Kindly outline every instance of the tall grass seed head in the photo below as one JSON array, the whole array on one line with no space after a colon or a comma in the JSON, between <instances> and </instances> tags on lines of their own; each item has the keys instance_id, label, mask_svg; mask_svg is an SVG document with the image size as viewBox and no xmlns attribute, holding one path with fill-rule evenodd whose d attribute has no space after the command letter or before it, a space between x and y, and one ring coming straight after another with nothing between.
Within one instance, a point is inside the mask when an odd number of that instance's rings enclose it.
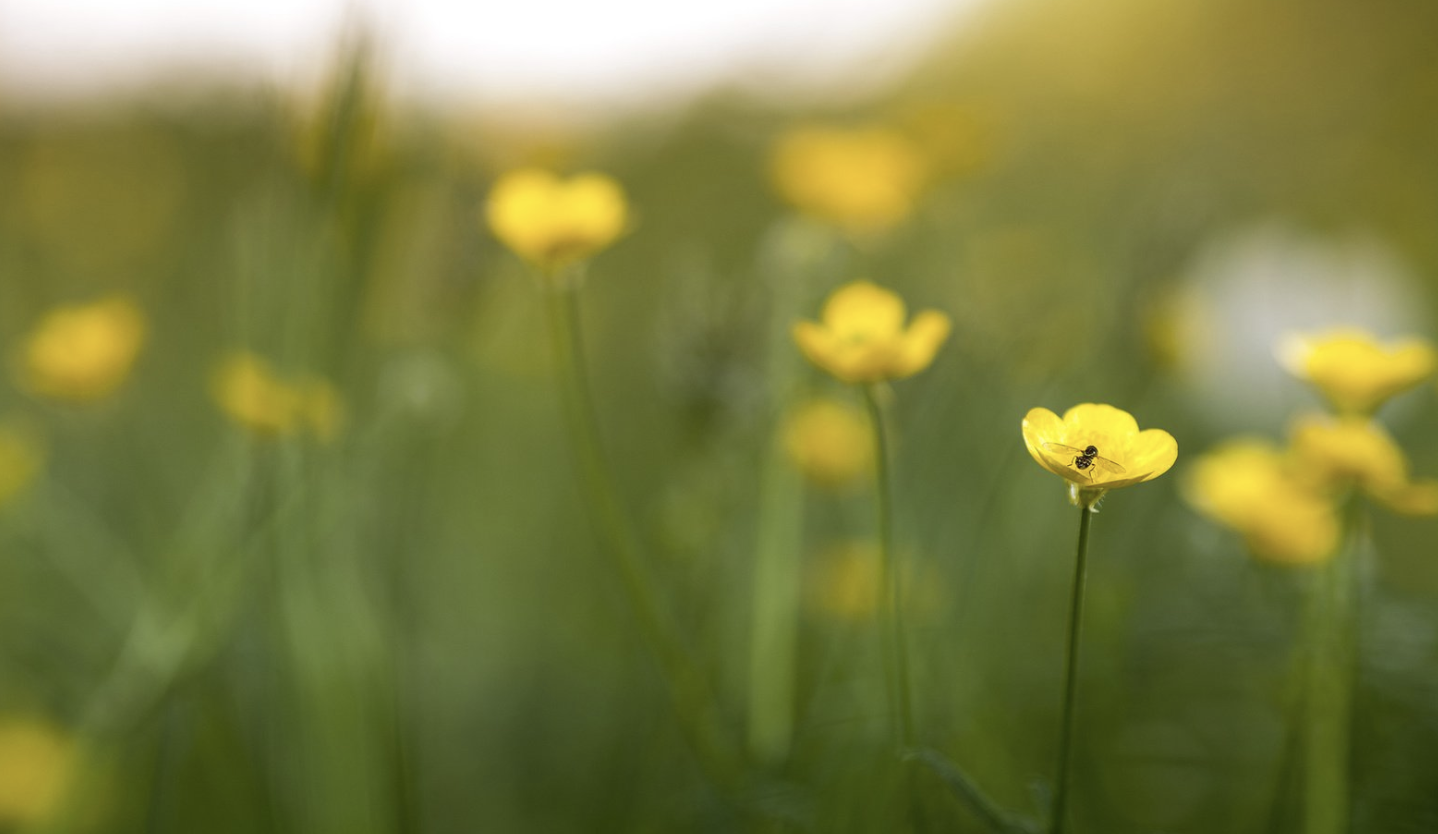
<instances>
[{"instance_id":1,"label":"tall grass seed head","mask_svg":"<svg viewBox=\"0 0 1438 834\"><path fill-rule=\"evenodd\" d=\"M884 232L905 220L912 212L926 181L926 166L919 149L899 132L882 127L838 128L809 126L796 128L781 136L772 149L770 164L771 179L781 197L802 212L856 235L865 236Z\"/></svg>"},{"instance_id":2,"label":"tall grass seed head","mask_svg":"<svg viewBox=\"0 0 1438 834\"><path fill-rule=\"evenodd\" d=\"M612 244L625 231L628 221L628 210L625 195L617 182L604 174L586 173L563 179L550 172L534 168L523 168L504 174L491 189L484 212L490 230L505 246L538 269L551 274L577 262L585 261Z\"/></svg>"},{"instance_id":3,"label":"tall grass seed head","mask_svg":"<svg viewBox=\"0 0 1438 834\"><path fill-rule=\"evenodd\" d=\"M1269 442L1253 439L1233 439L1203 454L1187 468L1181 490L1187 502L1205 516L1239 533L1256 559L1282 564L1310 564L1324 561L1335 552L1340 540L1340 526L1332 499L1295 475L1292 458Z\"/></svg>"},{"instance_id":4,"label":"tall grass seed head","mask_svg":"<svg viewBox=\"0 0 1438 834\"><path fill-rule=\"evenodd\" d=\"M1366 331L1348 328L1313 334L1290 334L1280 342L1276 351L1280 362L1291 374L1315 387L1340 414L1371 414L1390 398L1420 384L1438 369L1438 354L1427 340L1411 337L1381 343Z\"/></svg>"},{"instance_id":5,"label":"tall grass seed head","mask_svg":"<svg viewBox=\"0 0 1438 834\"><path fill-rule=\"evenodd\" d=\"M128 297L114 296L86 304L58 307L45 314L23 345L18 361L18 373L23 386L38 395L56 400L80 403L102 399L117 390L127 378L145 342L147 331L145 317L135 302Z\"/></svg>"},{"instance_id":6,"label":"tall grass seed head","mask_svg":"<svg viewBox=\"0 0 1438 834\"><path fill-rule=\"evenodd\" d=\"M1178 452L1176 440L1168 432L1158 429L1139 430L1136 420L1127 412L1106 404L1083 403L1068 409L1062 417L1045 408L1032 408L1022 421L1022 433L1027 450L1038 464L1070 483L1071 500L1077 505L1092 510L1107 491L1151 480L1163 474L1174 464Z\"/></svg>"},{"instance_id":7,"label":"tall grass seed head","mask_svg":"<svg viewBox=\"0 0 1438 834\"><path fill-rule=\"evenodd\" d=\"M820 322L802 321L795 324L792 333L800 349L811 362L843 382L865 384L910 377L928 367L949 334L952 324L947 314L934 310L922 311L905 327L906 305L897 294L867 281L856 281L841 287L830 296L822 311Z\"/></svg>"}]
</instances>

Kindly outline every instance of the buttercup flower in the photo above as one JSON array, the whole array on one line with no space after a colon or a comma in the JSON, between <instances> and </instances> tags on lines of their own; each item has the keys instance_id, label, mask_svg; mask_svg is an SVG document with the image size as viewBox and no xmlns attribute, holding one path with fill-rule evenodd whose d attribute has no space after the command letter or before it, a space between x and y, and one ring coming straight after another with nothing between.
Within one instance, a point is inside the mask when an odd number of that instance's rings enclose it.
<instances>
[{"instance_id":1,"label":"buttercup flower","mask_svg":"<svg viewBox=\"0 0 1438 834\"><path fill-rule=\"evenodd\" d=\"M23 430L14 426L0 425L0 506L29 484L40 467L43 455L39 445Z\"/></svg>"},{"instance_id":2,"label":"buttercup flower","mask_svg":"<svg viewBox=\"0 0 1438 834\"><path fill-rule=\"evenodd\" d=\"M924 184L925 166L917 149L899 133L876 127L849 129L806 127L790 131L775 144L771 159L771 175L780 195L800 210L852 233L867 234L884 231L908 217Z\"/></svg>"},{"instance_id":3,"label":"buttercup flower","mask_svg":"<svg viewBox=\"0 0 1438 834\"><path fill-rule=\"evenodd\" d=\"M1288 336L1280 344L1277 352L1281 363L1294 375L1312 384L1341 413L1371 414L1388 399L1421 383L1438 369L1438 355L1430 343L1420 338L1408 338L1380 344L1371 334L1355 329L1341 329L1321 334Z\"/></svg>"},{"instance_id":4,"label":"buttercup flower","mask_svg":"<svg viewBox=\"0 0 1438 834\"><path fill-rule=\"evenodd\" d=\"M869 475L874 465L868 424L855 408L833 399L819 398L805 403L789 417L783 431L783 444L788 457L807 478L824 487L841 488Z\"/></svg>"},{"instance_id":5,"label":"buttercup flower","mask_svg":"<svg viewBox=\"0 0 1438 834\"><path fill-rule=\"evenodd\" d=\"M337 391L327 382L312 377L293 382L279 379L264 359L251 353L235 353L218 367L213 380L213 393L222 410L240 426L258 435L274 437L294 434L304 427L324 442L331 440L338 432L342 418L342 406Z\"/></svg>"},{"instance_id":6,"label":"buttercup flower","mask_svg":"<svg viewBox=\"0 0 1438 834\"><path fill-rule=\"evenodd\" d=\"M1372 420L1354 415L1337 417L1309 416L1298 419L1292 427L1291 443L1302 473L1319 487L1339 488L1354 484L1395 511L1416 515L1438 514L1438 481L1411 481L1408 462L1402 451L1384 429Z\"/></svg>"},{"instance_id":7,"label":"buttercup flower","mask_svg":"<svg viewBox=\"0 0 1438 834\"><path fill-rule=\"evenodd\" d=\"M589 258L613 243L626 228L627 208L623 191L613 179L602 174L586 173L564 180L547 171L526 167L506 174L493 186L486 204L485 216L491 231L507 247L539 269L550 272Z\"/></svg>"},{"instance_id":8,"label":"buttercup flower","mask_svg":"<svg viewBox=\"0 0 1438 834\"><path fill-rule=\"evenodd\" d=\"M1168 432L1157 429L1140 430L1134 418L1126 412L1109 405L1086 403L1071 407L1061 418L1048 409L1034 408L1027 413L1022 424L1022 432L1028 452L1040 465L1068 481L1071 486L1071 498L1076 505L1092 508L1107 490L1123 487L1154 479L1168 470L1177 458L1177 442Z\"/></svg>"},{"instance_id":9,"label":"buttercup flower","mask_svg":"<svg viewBox=\"0 0 1438 834\"><path fill-rule=\"evenodd\" d=\"M866 281L855 281L836 290L825 303L820 323L801 321L794 326L793 335L799 347L809 360L841 381L864 384L909 377L928 367L951 329L949 316L935 310L922 311L905 330L906 307L899 295Z\"/></svg>"},{"instance_id":10,"label":"buttercup flower","mask_svg":"<svg viewBox=\"0 0 1438 834\"><path fill-rule=\"evenodd\" d=\"M48 724L28 718L9 718L0 723L0 824L31 825L41 823L55 810L63 794L73 766L73 746L70 740Z\"/></svg>"},{"instance_id":11,"label":"buttercup flower","mask_svg":"<svg viewBox=\"0 0 1438 834\"><path fill-rule=\"evenodd\" d=\"M59 400L82 402L100 399L115 391L126 379L145 340L146 327L143 315L133 300L117 296L87 304L55 308L44 316L26 342L20 355L19 368L22 384L37 394Z\"/></svg>"},{"instance_id":12,"label":"buttercup flower","mask_svg":"<svg viewBox=\"0 0 1438 834\"><path fill-rule=\"evenodd\" d=\"M876 543L861 540L832 543L813 555L805 582L806 604L817 613L842 621L859 622L870 620L880 614L882 604L883 578L882 558ZM906 566L902 573L902 583L905 589L905 614L911 617L924 615L941 608L945 598L941 582L924 571L915 571Z\"/></svg>"},{"instance_id":13,"label":"buttercup flower","mask_svg":"<svg viewBox=\"0 0 1438 834\"><path fill-rule=\"evenodd\" d=\"M1206 516L1240 533L1251 552L1258 558L1283 564L1309 564L1324 560L1334 554L1340 539L1340 526L1332 501L1295 476L1289 457L1265 441L1241 439L1230 441L1200 456L1186 471L1184 494L1189 503Z\"/></svg>"}]
</instances>

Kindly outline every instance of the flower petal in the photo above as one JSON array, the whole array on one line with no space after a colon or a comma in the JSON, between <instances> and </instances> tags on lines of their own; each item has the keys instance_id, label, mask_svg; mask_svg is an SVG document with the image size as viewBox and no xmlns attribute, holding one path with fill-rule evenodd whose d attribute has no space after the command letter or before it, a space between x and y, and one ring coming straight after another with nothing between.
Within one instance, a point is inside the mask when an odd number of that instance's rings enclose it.
<instances>
[{"instance_id":1,"label":"flower petal","mask_svg":"<svg viewBox=\"0 0 1438 834\"><path fill-rule=\"evenodd\" d=\"M844 285L831 295L822 312L822 321L841 340L872 340L897 338L901 334L906 313L905 303L897 294L868 281L860 280Z\"/></svg>"},{"instance_id":2,"label":"flower petal","mask_svg":"<svg viewBox=\"0 0 1438 834\"><path fill-rule=\"evenodd\" d=\"M1134 471L1144 473L1142 480L1151 480L1167 472L1176 461L1178 450L1176 439L1166 431L1159 429L1150 429L1140 432L1132 443L1129 453L1130 465Z\"/></svg>"},{"instance_id":3,"label":"flower petal","mask_svg":"<svg viewBox=\"0 0 1438 834\"><path fill-rule=\"evenodd\" d=\"M1027 413L1022 423L1022 432L1026 447L1035 461L1051 472L1067 479L1073 480L1077 473L1067 465L1070 463L1044 447L1046 443L1062 443L1064 436L1064 424L1054 412L1044 408L1034 408Z\"/></svg>"},{"instance_id":4,"label":"flower petal","mask_svg":"<svg viewBox=\"0 0 1438 834\"><path fill-rule=\"evenodd\" d=\"M812 321L801 321L794 324L792 334L798 347L811 362L822 369L833 373L833 366L838 346L837 340L831 331Z\"/></svg>"},{"instance_id":5,"label":"flower petal","mask_svg":"<svg viewBox=\"0 0 1438 834\"><path fill-rule=\"evenodd\" d=\"M902 337L893 369L893 378L902 378L914 375L931 364L937 352L949 335L952 326L950 318L938 310L927 310L918 314L913 320L908 330Z\"/></svg>"}]
</instances>

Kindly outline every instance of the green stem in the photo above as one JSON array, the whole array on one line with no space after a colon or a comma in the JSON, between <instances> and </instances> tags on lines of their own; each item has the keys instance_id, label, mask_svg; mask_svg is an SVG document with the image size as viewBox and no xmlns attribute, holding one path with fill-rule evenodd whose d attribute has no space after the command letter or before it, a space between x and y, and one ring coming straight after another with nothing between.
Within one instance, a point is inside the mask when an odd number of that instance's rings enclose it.
<instances>
[{"instance_id":1,"label":"green stem","mask_svg":"<svg viewBox=\"0 0 1438 834\"><path fill-rule=\"evenodd\" d=\"M1065 668L1065 687L1051 820L1051 834L1063 834L1067 827L1067 799L1069 791L1071 748L1076 698L1076 687L1082 619L1082 608L1086 570L1087 551L1092 511L1088 506L1080 506L1081 517L1077 545Z\"/></svg>"},{"instance_id":2,"label":"green stem","mask_svg":"<svg viewBox=\"0 0 1438 834\"><path fill-rule=\"evenodd\" d=\"M1334 558L1322 565L1312 578L1306 609L1307 672L1304 718L1304 834L1347 834L1350 826L1350 770L1353 694L1356 672L1357 588L1362 511L1359 497L1351 498L1345 520L1346 544Z\"/></svg>"},{"instance_id":3,"label":"green stem","mask_svg":"<svg viewBox=\"0 0 1438 834\"><path fill-rule=\"evenodd\" d=\"M873 442L876 483L877 532L881 566L881 612L888 634L884 641L885 668L891 717L897 717L896 739L903 750L912 749L915 741L906 645L902 617L902 589L901 574L893 554L892 529L892 494L889 472L889 456L882 410L874 385L864 385L862 389L870 420Z\"/></svg>"},{"instance_id":4,"label":"green stem","mask_svg":"<svg viewBox=\"0 0 1438 834\"><path fill-rule=\"evenodd\" d=\"M596 411L585 368L578 307L578 283L569 276L549 276L544 283L550 329L571 444L578 458L581 486L607 555L620 579L646 645L658 663L683 730L700 763L714 783L731 793L737 784L739 769L737 754L721 733L717 712L707 680L679 640L663 612L641 560L637 539L619 502L612 474L605 460Z\"/></svg>"}]
</instances>

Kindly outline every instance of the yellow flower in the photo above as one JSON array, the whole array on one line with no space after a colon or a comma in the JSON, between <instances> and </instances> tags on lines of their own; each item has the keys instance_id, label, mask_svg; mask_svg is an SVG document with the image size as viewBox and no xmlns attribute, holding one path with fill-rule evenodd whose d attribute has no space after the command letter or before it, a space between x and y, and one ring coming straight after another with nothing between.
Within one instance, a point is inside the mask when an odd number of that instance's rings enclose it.
<instances>
[{"instance_id":1,"label":"yellow flower","mask_svg":"<svg viewBox=\"0 0 1438 834\"><path fill-rule=\"evenodd\" d=\"M1302 471L1316 486L1333 488L1355 485L1396 511L1416 515L1438 514L1438 482L1410 480L1408 461L1402 451L1384 429L1374 421L1357 415L1336 417L1308 416L1295 421L1291 434L1291 444Z\"/></svg>"},{"instance_id":2,"label":"yellow flower","mask_svg":"<svg viewBox=\"0 0 1438 834\"><path fill-rule=\"evenodd\" d=\"M1131 485L1154 479L1168 470L1177 458L1177 442L1168 432L1157 429L1140 430L1134 418L1128 413L1110 405L1086 403L1071 407L1061 418L1048 409L1034 408L1027 413L1022 424L1022 432L1028 452L1040 465L1070 482L1072 499L1076 505L1092 508L1107 490Z\"/></svg>"},{"instance_id":3,"label":"yellow flower","mask_svg":"<svg viewBox=\"0 0 1438 834\"><path fill-rule=\"evenodd\" d=\"M1341 413L1371 414L1388 399L1419 384L1438 368L1438 355L1430 343L1420 338L1408 338L1381 344L1371 334L1355 329L1340 329L1321 334L1287 336L1279 345L1278 358L1290 372L1313 385Z\"/></svg>"},{"instance_id":4,"label":"yellow flower","mask_svg":"<svg viewBox=\"0 0 1438 834\"><path fill-rule=\"evenodd\" d=\"M853 233L864 235L885 231L908 217L924 184L925 166L918 150L900 134L880 127L849 129L808 127L791 130L776 143L771 156L771 175L782 197L801 211Z\"/></svg>"},{"instance_id":5,"label":"yellow flower","mask_svg":"<svg viewBox=\"0 0 1438 834\"><path fill-rule=\"evenodd\" d=\"M55 810L62 797L73 765L74 753L72 742L57 730L45 723L31 719L9 718L0 723L0 824L28 825L42 822Z\"/></svg>"},{"instance_id":6,"label":"yellow flower","mask_svg":"<svg viewBox=\"0 0 1438 834\"><path fill-rule=\"evenodd\" d=\"M1205 515L1241 534L1251 552L1258 558L1284 564L1308 564L1324 560L1335 552L1340 539L1340 527L1332 502L1295 477L1288 458L1269 443L1256 440L1232 440L1204 454L1188 468L1183 491L1188 502Z\"/></svg>"},{"instance_id":7,"label":"yellow flower","mask_svg":"<svg viewBox=\"0 0 1438 834\"><path fill-rule=\"evenodd\" d=\"M144 317L137 305L129 298L118 296L83 305L59 307L46 314L26 341L20 356L20 376L25 387L40 395L60 400L83 402L103 398L117 389L127 377L145 340L146 328Z\"/></svg>"},{"instance_id":8,"label":"yellow flower","mask_svg":"<svg viewBox=\"0 0 1438 834\"><path fill-rule=\"evenodd\" d=\"M492 187L485 209L485 215L492 233L511 250L538 268L550 272L589 258L613 243L625 229L627 221L626 199L620 187L611 177L595 173L580 174L564 181L548 171L526 167L506 174Z\"/></svg>"},{"instance_id":9,"label":"yellow flower","mask_svg":"<svg viewBox=\"0 0 1438 834\"><path fill-rule=\"evenodd\" d=\"M342 424L342 405L337 391L327 382L311 377L292 383L277 377L264 359L251 353L236 353L221 363L214 377L213 390L216 401L229 417L246 429L261 436L274 437L290 435L306 428L322 441L333 440Z\"/></svg>"},{"instance_id":10,"label":"yellow flower","mask_svg":"<svg viewBox=\"0 0 1438 834\"><path fill-rule=\"evenodd\" d=\"M24 431L16 427L0 425L0 506L28 485L38 471L42 462L43 454L39 445Z\"/></svg>"},{"instance_id":11,"label":"yellow flower","mask_svg":"<svg viewBox=\"0 0 1438 834\"><path fill-rule=\"evenodd\" d=\"M838 620L857 623L872 619L879 613L883 583L882 562L877 544L869 541L853 540L832 543L816 553L808 567L805 585L807 607L816 613ZM925 617L942 608L947 597L939 578L921 569L911 569L906 561L900 580L904 588L905 612L907 616Z\"/></svg>"},{"instance_id":12,"label":"yellow flower","mask_svg":"<svg viewBox=\"0 0 1438 834\"><path fill-rule=\"evenodd\" d=\"M813 363L842 381L853 383L870 383L912 376L930 365L951 328L950 318L942 312L929 310L919 313L905 330L906 307L901 298L892 292L866 281L855 281L836 290L825 304L820 323L805 321L796 323L792 333L801 350Z\"/></svg>"},{"instance_id":13,"label":"yellow flower","mask_svg":"<svg viewBox=\"0 0 1438 834\"><path fill-rule=\"evenodd\" d=\"M790 415L783 430L783 446L791 461L810 480L821 486L840 489L869 475L874 467L870 433L863 415L850 405L828 398L817 398L804 404Z\"/></svg>"}]
</instances>

